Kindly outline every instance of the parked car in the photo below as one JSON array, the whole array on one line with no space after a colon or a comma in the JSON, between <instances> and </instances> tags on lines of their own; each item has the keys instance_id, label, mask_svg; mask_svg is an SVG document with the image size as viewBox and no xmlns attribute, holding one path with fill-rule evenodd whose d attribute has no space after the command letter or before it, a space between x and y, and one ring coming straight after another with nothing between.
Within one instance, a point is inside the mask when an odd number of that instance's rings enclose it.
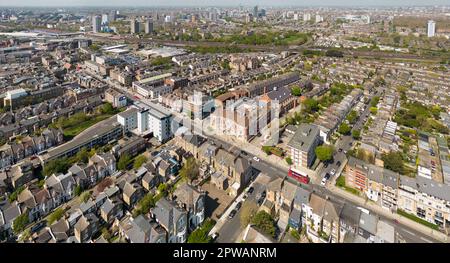
<instances>
[{"instance_id":1,"label":"parked car","mask_svg":"<svg viewBox=\"0 0 450 263\"><path fill-rule=\"evenodd\" d=\"M217 240L217 239L219 236L220 235L216 232L212 234L211 237L213 241Z\"/></svg>"},{"instance_id":2,"label":"parked car","mask_svg":"<svg viewBox=\"0 0 450 263\"><path fill-rule=\"evenodd\" d=\"M266 196L266 191L263 191L261 194L261 196L265 198Z\"/></svg>"},{"instance_id":3,"label":"parked car","mask_svg":"<svg viewBox=\"0 0 450 263\"><path fill-rule=\"evenodd\" d=\"M248 190L247 192L250 194L252 194L254 190L254 187L251 186Z\"/></svg>"},{"instance_id":4,"label":"parked car","mask_svg":"<svg viewBox=\"0 0 450 263\"><path fill-rule=\"evenodd\" d=\"M44 221L39 222L33 226L32 226L30 230L32 234L33 233L37 232L47 225L47 221L46 220L42 220Z\"/></svg>"},{"instance_id":5,"label":"parked car","mask_svg":"<svg viewBox=\"0 0 450 263\"><path fill-rule=\"evenodd\" d=\"M258 200L257 203L258 205L262 205L262 203L263 203L265 198L261 196Z\"/></svg>"},{"instance_id":6,"label":"parked car","mask_svg":"<svg viewBox=\"0 0 450 263\"><path fill-rule=\"evenodd\" d=\"M341 165L341 162L339 161L337 161L336 165L339 166Z\"/></svg>"},{"instance_id":7,"label":"parked car","mask_svg":"<svg viewBox=\"0 0 450 263\"><path fill-rule=\"evenodd\" d=\"M228 217L230 220L233 219L237 212L236 210L232 210L229 215Z\"/></svg>"},{"instance_id":8,"label":"parked car","mask_svg":"<svg viewBox=\"0 0 450 263\"><path fill-rule=\"evenodd\" d=\"M321 185L324 186L325 186L327 180L324 178L323 178L321 182Z\"/></svg>"},{"instance_id":9,"label":"parked car","mask_svg":"<svg viewBox=\"0 0 450 263\"><path fill-rule=\"evenodd\" d=\"M326 162L325 161L324 168L327 168L328 167L328 163Z\"/></svg>"},{"instance_id":10,"label":"parked car","mask_svg":"<svg viewBox=\"0 0 450 263\"><path fill-rule=\"evenodd\" d=\"M330 173L331 175L335 175L336 171L335 169L332 169Z\"/></svg>"},{"instance_id":11,"label":"parked car","mask_svg":"<svg viewBox=\"0 0 450 263\"><path fill-rule=\"evenodd\" d=\"M236 209L237 211L241 208L242 204L242 202L238 202L235 207L235 211Z\"/></svg>"},{"instance_id":12,"label":"parked car","mask_svg":"<svg viewBox=\"0 0 450 263\"><path fill-rule=\"evenodd\" d=\"M343 150L344 149L340 148L339 147L338 152L342 152Z\"/></svg>"}]
</instances>

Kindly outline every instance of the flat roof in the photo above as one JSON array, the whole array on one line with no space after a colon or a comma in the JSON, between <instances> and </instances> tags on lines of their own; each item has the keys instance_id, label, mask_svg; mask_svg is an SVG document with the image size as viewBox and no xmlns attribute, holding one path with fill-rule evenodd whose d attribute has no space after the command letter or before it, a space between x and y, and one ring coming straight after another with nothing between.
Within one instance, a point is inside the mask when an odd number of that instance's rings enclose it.
<instances>
[{"instance_id":1,"label":"flat roof","mask_svg":"<svg viewBox=\"0 0 450 263\"><path fill-rule=\"evenodd\" d=\"M45 154L41 156L41 159L46 160L63 155L68 151L79 146L84 144L94 139L104 135L121 126L116 120L116 115L111 117L88 128L76 136L68 142L61 145L50 150Z\"/></svg>"}]
</instances>

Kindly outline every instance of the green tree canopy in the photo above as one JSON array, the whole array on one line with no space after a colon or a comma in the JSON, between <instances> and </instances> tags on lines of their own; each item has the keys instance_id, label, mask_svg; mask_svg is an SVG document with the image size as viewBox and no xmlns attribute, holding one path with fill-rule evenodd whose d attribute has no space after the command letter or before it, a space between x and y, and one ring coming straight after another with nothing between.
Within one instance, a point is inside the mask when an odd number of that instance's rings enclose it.
<instances>
[{"instance_id":1,"label":"green tree canopy","mask_svg":"<svg viewBox=\"0 0 450 263\"><path fill-rule=\"evenodd\" d=\"M348 124L344 123L343 123L339 126L338 131L340 133L346 135L350 133L351 129L351 128Z\"/></svg>"},{"instance_id":2,"label":"green tree canopy","mask_svg":"<svg viewBox=\"0 0 450 263\"><path fill-rule=\"evenodd\" d=\"M89 150L88 152L87 148L83 147L76 155L75 160L76 158L76 162L87 163L88 163L89 159Z\"/></svg>"},{"instance_id":3,"label":"green tree canopy","mask_svg":"<svg viewBox=\"0 0 450 263\"><path fill-rule=\"evenodd\" d=\"M150 208L154 207L156 202L155 202L153 194L149 193L141 199L138 203L135 210L133 212L133 217L136 217L141 214L147 214L150 210Z\"/></svg>"},{"instance_id":4,"label":"green tree canopy","mask_svg":"<svg viewBox=\"0 0 450 263\"><path fill-rule=\"evenodd\" d=\"M208 234L215 224L213 220L209 219L206 219L201 226L192 232L188 237L187 243L210 243L212 240L210 236Z\"/></svg>"},{"instance_id":5,"label":"green tree canopy","mask_svg":"<svg viewBox=\"0 0 450 263\"><path fill-rule=\"evenodd\" d=\"M147 157L143 155L139 155L134 161L133 166L134 169L139 169L143 164L147 162Z\"/></svg>"},{"instance_id":6,"label":"green tree canopy","mask_svg":"<svg viewBox=\"0 0 450 263\"><path fill-rule=\"evenodd\" d=\"M347 118L346 119L350 122L348 123L354 124L356 123L358 116L358 115L357 111L353 110L347 115Z\"/></svg>"},{"instance_id":7,"label":"green tree canopy","mask_svg":"<svg viewBox=\"0 0 450 263\"><path fill-rule=\"evenodd\" d=\"M122 171L127 169L131 161L131 157L127 154L123 154L122 157L121 155L117 164L118 169Z\"/></svg>"},{"instance_id":8,"label":"green tree canopy","mask_svg":"<svg viewBox=\"0 0 450 263\"><path fill-rule=\"evenodd\" d=\"M80 198L82 202L87 202L91 196L91 192L90 191L86 191L84 192L80 195Z\"/></svg>"},{"instance_id":9,"label":"green tree canopy","mask_svg":"<svg viewBox=\"0 0 450 263\"><path fill-rule=\"evenodd\" d=\"M315 152L318 159L322 161L328 161L332 160L333 156L333 147L328 145L323 145L316 147Z\"/></svg>"},{"instance_id":10,"label":"green tree canopy","mask_svg":"<svg viewBox=\"0 0 450 263\"><path fill-rule=\"evenodd\" d=\"M269 214L265 211L260 211L253 217L251 221L255 226L266 234L272 237L275 237L276 229L274 220L270 214Z\"/></svg>"},{"instance_id":11,"label":"green tree canopy","mask_svg":"<svg viewBox=\"0 0 450 263\"><path fill-rule=\"evenodd\" d=\"M13 225L12 227L13 231L16 235L23 231L29 223L28 211L25 210L25 211L13 221Z\"/></svg>"},{"instance_id":12,"label":"green tree canopy","mask_svg":"<svg viewBox=\"0 0 450 263\"><path fill-rule=\"evenodd\" d=\"M297 96L297 97L301 96L301 88L297 85L296 85L292 87L291 93L293 96Z\"/></svg>"},{"instance_id":13,"label":"green tree canopy","mask_svg":"<svg viewBox=\"0 0 450 263\"><path fill-rule=\"evenodd\" d=\"M61 219L64 214L64 209L60 207L58 208L50 214L48 218L47 223L49 226L60 219Z\"/></svg>"},{"instance_id":14,"label":"green tree canopy","mask_svg":"<svg viewBox=\"0 0 450 263\"><path fill-rule=\"evenodd\" d=\"M317 101L314 99L309 98L305 99L303 103L304 107L304 109L307 113L311 113L315 112L319 110L319 105Z\"/></svg>"},{"instance_id":15,"label":"green tree canopy","mask_svg":"<svg viewBox=\"0 0 450 263\"><path fill-rule=\"evenodd\" d=\"M58 173L65 172L67 171L69 167L69 163L67 159L68 158L62 158L58 159L55 159L50 161L46 164L44 165L43 172L44 176L49 176L54 173Z\"/></svg>"},{"instance_id":16,"label":"green tree canopy","mask_svg":"<svg viewBox=\"0 0 450 263\"><path fill-rule=\"evenodd\" d=\"M360 137L360 132L361 134L360 130L353 130L352 133L352 137L356 140L358 140Z\"/></svg>"},{"instance_id":17,"label":"green tree canopy","mask_svg":"<svg viewBox=\"0 0 450 263\"><path fill-rule=\"evenodd\" d=\"M382 155L382 159L384 163L384 168L403 174L404 170L404 164L401 153L399 152L391 152L383 154Z\"/></svg>"},{"instance_id":18,"label":"green tree canopy","mask_svg":"<svg viewBox=\"0 0 450 263\"><path fill-rule=\"evenodd\" d=\"M186 179L190 182L191 182L196 178L198 177L199 173L199 166L195 159L193 157L189 157L186 162L183 166L180 171L180 175L181 177Z\"/></svg>"}]
</instances>

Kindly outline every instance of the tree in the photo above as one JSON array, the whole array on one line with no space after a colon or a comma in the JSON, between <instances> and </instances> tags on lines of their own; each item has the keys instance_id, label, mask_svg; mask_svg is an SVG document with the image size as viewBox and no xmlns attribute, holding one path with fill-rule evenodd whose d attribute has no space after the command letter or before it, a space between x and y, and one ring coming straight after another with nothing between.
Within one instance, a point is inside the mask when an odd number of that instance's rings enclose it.
<instances>
[{"instance_id":1,"label":"tree","mask_svg":"<svg viewBox=\"0 0 450 263\"><path fill-rule=\"evenodd\" d=\"M292 158L288 156L288 157L285 158L285 162L286 161L288 165L292 165L293 163Z\"/></svg>"},{"instance_id":2,"label":"tree","mask_svg":"<svg viewBox=\"0 0 450 263\"><path fill-rule=\"evenodd\" d=\"M122 171L127 169L131 161L131 157L127 154L123 154L122 157L121 155L117 164L118 169Z\"/></svg>"},{"instance_id":3,"label":"tree","mask_svg":"<svg viewBox=\"0 0 450 263\"><path fill-rule=\"evenodd\" d=\"M66 172L67 171L69 167L69 163L67 159L68 158L60 158L62 159L57 159L49 161L47 164L45 164L43 171L44 176L49 176L54 173Z\"/></svg>"},{"instance_id":4,"label":"tree","mask_svg":"<svg viewBox=\"0 0 450 263\"><path fill-rule=\"evenodd\" d=\"M348 124L344 123L343 123L339 126L338 131L338 132L344 135L346 135L350 133L351 129L351 128Z\"/></svg>"},{"instance_id":5,"label":"tree","mask_svg":"<svg viewBox=\"0 0 450 263\"><path fill-rule=\"evenodd\" d=\"M29 240L29 239L31 236L31 229L29 228L27 229L25 229L22 233L20 239L20 241L24 242L28 240Z\"/></svg>"},{"instance_id":6,"label":"tree","mask_svg":"<svg viewBox=\"0 0 450 263\"><path fill-rule=\"evenodd\" d=\"M25 188L25 186L21 186L17 188L8 196L8 200L11 202L15 201L15 199L16 201L18 196Z\"/></svg>"},{"instance_id":7,"label":"tree","mask_svg":"<svg viewBox=\"0 0 450 263\"><path fill-rule=\"evenodd\" d=\"M293 86L291 92L291 93L293 96L297 96L297 97L301 96L301 89L300 87L296 85L297 86Z\"/></svg>"},{"instance_id":8,"label":"tree","mask_svg":"<svg viewBox=\"0 0 450 263\"><path fill-rule=\"evenodd\" d=\"M101 106L100 111L103 114L113 114L115 110L114 109L111 103L106 103Z\"/></svg>"},{"instance_id":9,"label":"tree","mask_svg":"<svg viewBox=\"0 0 450 263\"><path fill-rule=\"evenodd\" d=\"M183 166L180 171L180 176L191 182L196 178L198 177L199 173L199 166L195 159L193 157L189 157L186 162Z\"/></svg>"},{"instance_id":10,"label":"tree","mask_svg":"<svg viewBox=\"0 0 450 263\"><path fill-rule=\"evenodd\" d=\"M333 156L333 150L334 150L332 146L324 145L316 147L315 152L316 155L319 160L324 161L328 161L332 160Z\"/></svg>"},{"instance_id":11,"label":"tree","mask_svg":"<svg viewBox=\"0 0 450 263\"><path fill-rule=\"evenodd\" d=\"M241 208L240 217L240 222L242 227L245 227L250 223L258 208L257 204L255 202L249 201L248 202L244 202Z\"/></svg>"},{"instance_id":12,"label":"tree","mask_svg":"<svg viewBox=\"0 0 450 263\"><path fill-rule=\"evenodd\" d=\"M377 107L370 107L370 109L369 109L371 113L371 114L376 115L378 110Z\"/></svg>"},{"instance_id":13,"label":"tree","mask_svg":"<svg viewBox=\"0 0 450 263\"><path fill-rule=\"evenodd\" d=\"M81 201L85 203L86 202L88 201L91 196L91 192L90 191L87 191L83 192L80 196Z\"/></svg>"},{"instance_id":14,"label":"tree","mask_svg":"<svg viewBox=\"0 0 450 263\"><path fill-rule=\"evenodd\" d=\"M353 124L357 122L356 121L358 117L358 113L354 110L353 110L348 114L347 119L349 122L349 123Z\"/></svg>"},{"instance_id":15,"label":"tree","mask_svg":"<svg viewBox=\"0 0 450 263\"><path fill-rule=\"evenodd\" d=\"M331 57L343 57L343 52L339 50L335 49L331 49L326 51L326 56Z\"/></svg>"},{"instance_id":16,"label":"tree","mask_svg":"<svg viewBox=\"0 0 450 263\"><path fill-rule=\"evenodd\" d=\"M105 239L109 241L111 238L111 234L107 227L103 227L101 230L102 235Z\"/></svg>"},{"instance_id":17,"label":"tree","mask_svg":"<svg viewBox=\"0 0 450 263\"><path fill-rule=\"evenodd\" d=\"M168 190L168 186L166 184L163 183L159 184L159 185L157 189L159 194L161 194L165 196L167 194Z\"/></svg>"},{"instance_id":18,"label":"tree","mask_svg":"<svg viewBox=\"0 0 450 263\"><path fill-rule=\"evenodd\" d=\"M22 214L17 217L13 222L13 227L12 225L13 232L17 235L25 229L25 228L29 223L28 211L24 210Z\"/></svg>"},{"instance_id":19,"label":"tree","mask_svg":"<svg viewBox=\"0 0 450 263\"><path fill-rule=\"evenodd\" d=\"M77 185L74 190L74 193L76 196L80 196L82 194L83 190L84 189L80 186L82 185Z\"/></svg>"},{"instance_id":20,"label":"tree","mask_svg":"<svg viewBox=\"0 0 450 263\"><path fill-rule=\"evenodd\" d=\"M88 163L89 159L89 153L86 147L83 147L76 155L75 160L76 158L76 162L87 163Z\"/></svg>"},{"instance_id":21,"label":"tree","mask_svg":"<svg viewBox=\"0 0 450 263\"><path fill-rule=\"evenodd\" d=\"M49 226L60 219L61 219L64 214L64 209L60 207L59 207L49 215L47 223Z\"/></svg>"},{"instance_id":22,"label":"tree","mask_svg":"<svg viewBox=\"0 0 450 263\"><path fill-rule=\"evenodd\" d=\"M206 219L201 226L192 232L188 237L187 243L208 243L213 242L211 238L208 234L213 227L215 223L214 221L210 219Z\"/></svg>"},{"instance_id":23,"label":"tree","mask_svg":"<svg viewBox=\"0 0 450 263\"><path fill-rule=\"evenodd\" d=\"M143 155L140 155L136 158L135 158L133 166L134 169L139 169L143 164L147 162L147 157Z\"/></svg>"},{"instance_id":24,"label":"tree","mask_svg":"<svg viewBox=\"0 0 450 263\"><path fill-rule=\"evenodd\" d=\"M318 102L316 100L309 98L308 98L304 100L303 105L305 106L305 110L307 113L311 113L315 112L319 109Z\"/></svg>"},{"instance_id":25,"label":"tree","mask_svg":"<svg viewBox=\"0 0 450 263\"><path fill-rule=\"evenodd\" d=\"M360 130L353 130L352 133L352 137L356 140L358 140L360 137L360 132L361 134Z\"/></svg>"},{"instance_id":26,"label":"tree","mask_svg":"<svg viewBox=\"0 0 450 263\"><path fill-rule=\"evenodd\" d=\"M404 171L404 165L401 153L399 152L390 152L388 153L382 154L382 159L384 163L384 168L397 172L402 174Z\"/></svg>"},{"instance_id":27,"label":"tree","mask_svg":"<svg viewBox=\"0 0 450 263\"><path fill-rule=\"evenodd\" d=\"M274 219L273 220L272 216L265 211L260 211L253 217L251 221L255 226L266 234L272 237L275 237L276 231Z\"/></svg>"},{"instance_id":28,"label":"tree","mask_svg":"<svg viewBox=\"0 0 450 263\"><path fill-rule=\"evenodd\" d=\"M133 212L133 217L136 217L141 214L146 214L151 210L149 209L155 206L155 202L153 194L149 193L141 199L138 203L137 207Z\"/></svg>"}]
</instances>

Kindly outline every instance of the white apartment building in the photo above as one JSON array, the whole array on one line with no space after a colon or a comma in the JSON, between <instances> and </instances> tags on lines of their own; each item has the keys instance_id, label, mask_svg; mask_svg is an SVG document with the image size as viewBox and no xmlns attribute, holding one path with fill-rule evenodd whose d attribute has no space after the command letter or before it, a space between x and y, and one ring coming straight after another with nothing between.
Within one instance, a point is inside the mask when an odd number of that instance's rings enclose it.
<instances>
[{"instance_id":1,"label":"white apartment building","mask_svg":"<svg viewBox=\"0 0 450 263\"><path fill-rule=\"evenodd\" d=\"M137 128L137 114L138 110L135 108L131 108L127 110L118 114L117 117L117 122L119 122L124 128L124 132L130 132L135 129Z\"/></svg>"},{"instance_id":2,"label":"white apartment building","mask_svg":"<svg viewBox=\"0 0 450 263\"><path fill-rule=\"evenodd\" d=\"M146 103L139 103L132 108L122 113L118 114L118 122L123 126L125 132L133 132L139 135L144 135L152 133L155 138L160 142L164 142L171 138L173 134L171 126L172 118L171 113L161 106L150 102Z\"/></svg>"},{"instance_id":3,"label":"white apartment building","mask_svg":"<svg viewBox=\"0 0 450 263\"><path fill-rule=\"evenodd\" d=\"M435 21L431 20L429 20L427 26L427 36L430 37L434 37L435 35Z\"/></svg>"},{"instance_id":4,"label":"white apartment building","mask_svg":"<svg viewBox=\"0 0 450 263\"><path fill-rule=\"evenodd\" d=\"M403 175L400 180L398 195L398 208L406 212L414 215L438 226L446 228L450 225L450 186L436 182L432 180L420 177L414 178L410 178Z\"/></svg>"}]
</instances>

